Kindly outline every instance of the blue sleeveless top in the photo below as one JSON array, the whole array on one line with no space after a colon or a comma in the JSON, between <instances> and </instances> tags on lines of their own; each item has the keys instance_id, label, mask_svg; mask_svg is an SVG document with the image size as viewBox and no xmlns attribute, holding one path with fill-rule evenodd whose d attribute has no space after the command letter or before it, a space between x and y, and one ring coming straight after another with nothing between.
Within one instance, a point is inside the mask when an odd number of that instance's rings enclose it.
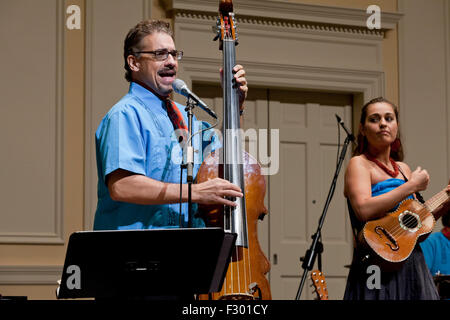
<instances>
[{"instance_id":1,"label":"blue sleeveless top","mask_svg":"<svg viewBox=\"0 0 450 320\"><path fill-rule=\"evenodd\" d=\"M378 196L391 191L405 183L406 181L401 179L393 178L388 179L372 185L371 187L372 197ZM352 228L357 230L358 232L361 230L365 223L358 220L351 206L349 199L347 199L348 208L349 208L351 222ZM397 205L388 212L395 211L399 205ZM411 195L404 199L413 199L415 198Z\"/></svg>"}]
</instances>

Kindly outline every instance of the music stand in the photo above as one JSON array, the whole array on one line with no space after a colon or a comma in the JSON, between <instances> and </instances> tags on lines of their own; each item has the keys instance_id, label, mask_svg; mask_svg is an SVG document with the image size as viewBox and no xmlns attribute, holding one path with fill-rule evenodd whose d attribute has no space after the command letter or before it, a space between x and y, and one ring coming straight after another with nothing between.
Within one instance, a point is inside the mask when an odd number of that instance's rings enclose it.
<instances>
[{"instance_id":1,"label":"music stand","mask_svg":"<svg viewBox=\"0 0 450 320\"><path fill-rule=\"evenodd\" d=\"M226 233L220 228L179 228L173 229L98 231L75 232L70 236L60 286L57 291L57 299L71 298L122 299L135 299L157 297L183 297L220 291L228 266L236 238L236 234Z\"/></svg>"}]
</instances>

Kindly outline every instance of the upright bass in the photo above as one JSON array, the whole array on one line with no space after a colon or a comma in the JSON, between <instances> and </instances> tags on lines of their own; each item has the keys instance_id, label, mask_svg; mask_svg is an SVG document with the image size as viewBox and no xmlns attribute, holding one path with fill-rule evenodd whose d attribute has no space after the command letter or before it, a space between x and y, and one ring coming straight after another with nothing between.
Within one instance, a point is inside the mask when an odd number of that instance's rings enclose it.
<instances>
[{"instance_id":1,"label":"upright bass","mask_svg":"<svg viewBox=\"0 0 450 320\"><path fill-rule=\"evenodd\" d=\"M202 164L197 175L197 183L220 177L240 187L244 196L235 200L237 207L221 206L200 206L199 210L209 226L221 226L225 231L237 234L236 245L229 265L221 292L210 295L212 299L240 300L271 299L270 287L266 275L270 268L270 264L262 251L257 238L257 223L258 219L262 220L267 213L264 201L266 186L265 179L261 172L261 167L253 157L243 150L241 137L239 101L237 89L233 83L233 68L236 64L236 55L237 35L232 0L221 0L219 7L219 17L217 21L217 35L216 39L220 39L220 49L223 53L223 124L222 131L223 143L222 148L208 156Z\"/></svg>"}]
</instances>

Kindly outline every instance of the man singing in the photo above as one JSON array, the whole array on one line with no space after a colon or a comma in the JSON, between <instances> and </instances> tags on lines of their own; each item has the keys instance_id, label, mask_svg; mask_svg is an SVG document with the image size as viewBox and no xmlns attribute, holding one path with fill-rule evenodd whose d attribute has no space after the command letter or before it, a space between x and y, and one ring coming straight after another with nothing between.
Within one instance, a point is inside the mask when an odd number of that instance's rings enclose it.
<instances>
[{"instance_id":1,"label":"man singing","mask_svg":"<svg viewBox=\"0 0 450 320\"><path fill-rule=\"evenodd\" d=\"M180 141L173 138L174 131L187 130L187 114L184 106L175 103L168 98L177 75L178 63L184 53L176 49L169 23L150 20L140 22L128 32L124 44L125 77L130 83L129 92L111 108L101 122L96 132L96 148L98 179L98 201L93 230L144 229L179 227L181 219L183 227L187 225L188 208L187 203L183 203L180 216L180 164L172 159L177 158L172 153L181 152L181 148L175 146ZM219 204L235 206L234 202L228 200L224 197L243 197L239 187L223 179L217 178L192 186L192 202L203 204ZM234 70L234 79L238 86L239 100L241 111L248 91L245 71L241 65L235 65ZM211 150L219 144L218 139L193 139L194 150L200 150L202 156L209 142ZM184 173L181 198L182 202L188 202L188 186ZM194 119L193 133L208 125ZM205 224L201 218L193 217L192 227L201 227ZM198 162L194 167L194 179L200 165Z\"/></svg>"}]
</instances>

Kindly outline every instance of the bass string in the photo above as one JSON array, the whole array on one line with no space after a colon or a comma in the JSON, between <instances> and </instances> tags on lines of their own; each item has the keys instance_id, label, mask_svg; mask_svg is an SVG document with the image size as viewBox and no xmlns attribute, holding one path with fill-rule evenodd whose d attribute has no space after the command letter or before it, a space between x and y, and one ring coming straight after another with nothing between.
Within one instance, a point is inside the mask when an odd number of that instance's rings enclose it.
<instances>
[{"instance_id":1,"label":"bass string","mask_svg":"<svg viewBox=\"0 0 450 320\"><path fill-rule=\"evenodd\" d=\"M249 293L248 286L252 282L251 277L251 266L250 245L250 241L247 241L248 245L248 247L246 251L247 252L243 254L243 263L244 283L244 290L246 290L245 294L246 293ZM248 223L246 223L246 233L248 237Z\"/></svg>"},{"instance_id":2,"label":"bass string","mask_svg":"<svg viewBox=\"0 0 450 320\"><path fill-rule=\"evenodd\" d=\"M242 254L237 246L235 249L235 253L236 261L232 265L232 270L231 274L232 282L231 287L232 293L245 294L249 293L248 286L251 282L251 266L250 245L249 243L248 248L246 253L243 252L246 249L242 248L242 252ZM237 291L235 287L234 287L237 282Z\"/></svg>"},{"instance_id":3,"label":"bass string","mask_svg":"<svg viewBox=\"0 0 450 320\"><path fill-rule=\"evenodd\" d=\"M249 281L247 282L246 283L248 287L248 284L252 283L252 276L251 269L252 271L251 264L251 257L250 252L251 248L250 245L251 241L248 241L247 257L248 261L247 265L248 269L246 270L248 274L248 277ZM246 227L246 231L247 235L249 235L248 230L248 222L247 220Z\"/></svg>"},{"instance_id":4,"label":"bass string","mask_svg":"<svg viewBox=\"0 0 450 320\"><path fill-rule=\"evenodd\" d=\"M249 236L248 229L248 220L246 215L246 221L245 226L246 228L245 233L247 236L247 243L248 247L245 253L243 252L243 256L244 282L244 291L245 289L248 293L248 286L251 282L251 272L250 245L250 241L248 241L248 234ZM244 201L242 205L246 206L246 201ZM244 184L244 192L245 194L245 181ZM243 175L244 179L244 182L245 180L245 175ZM244 195L244 199L246 200L246 198ZM243 251L244 251L245 250L243 247ZM247 210L244 211L247 212Z\"/></svg>"}]
</instances>

